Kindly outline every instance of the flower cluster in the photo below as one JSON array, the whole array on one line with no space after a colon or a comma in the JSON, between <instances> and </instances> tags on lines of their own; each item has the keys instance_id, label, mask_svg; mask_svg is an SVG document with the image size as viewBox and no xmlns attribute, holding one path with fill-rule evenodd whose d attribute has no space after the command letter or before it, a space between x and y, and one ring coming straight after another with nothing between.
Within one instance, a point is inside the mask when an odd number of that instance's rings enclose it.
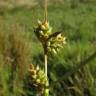
<instances>
[{"instance_id":1,"label":"flower cluster","mask_svg":"<svg viewBox=\"0 0 96 96\"><path fill-rule=\"evenodd\" d=\"M63 48L63 44L66 44L65 39L67 39L60 34L62 33L58 33L58 35L51 37L47 43L47 48L49 52L52 52L56 54L60 49L61 48Z\"/></svg>"},{"instance_id":2,"label":"flower cluster","mask_svg":"<svg viewBox=\"0 0 96 96\"><path fill-rule=\"evenodd\" d=\"M48 54L48 52L51 53L51 52L56 53L60 50L59 49L63 47L63 44L67 43L66 42L66 38L60 33L62 32L58 32L52 33L52 27L50 27L49 22L45 21L47 22L44 22L38 21L38 26L34 28L34 31L36 35L39 40L43 45L43 46L47 52Z\"/></svg>"},{"instance_id":3,"label":"flower cluster","mask_svg":"<svg viewBox=\"0 0 96 96\"><path fill-rule=\"evenodd\" d=\"M44 72L44 71L39 68L39 66L35 66L37 67L33 66L33 64L31 64L29 70L30 75L31 79L31 84L32 82L35 88L36 86L36 90L37 88L41 93L42 94L47 94L45 95L43 96L48 96L49 90L48 88L49 84Z\"/></svg>"},{"instance_id":4,"label":"flower cluster","mask_svg":"<svg viewBox=\"0 0 96 96\"><path fill-rule=\"evenodd\" d=\"M52 27L50 27L48 22L44 22L38 21L38 27L37 25L34 29L34 31L37 37L41 42L42 43L44 43L48 38L50 34L51 36Z\"/></svg>"}]
</instances>

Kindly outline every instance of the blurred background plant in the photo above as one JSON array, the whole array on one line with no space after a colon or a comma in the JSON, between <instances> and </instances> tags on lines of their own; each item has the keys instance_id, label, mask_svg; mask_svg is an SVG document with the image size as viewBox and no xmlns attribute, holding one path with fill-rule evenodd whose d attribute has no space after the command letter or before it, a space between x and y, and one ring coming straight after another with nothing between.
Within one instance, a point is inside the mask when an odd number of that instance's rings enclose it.
<instances>
[{"instance_id":1,"label":"blurred background plant","mask_svg":"<svg viewBox=\"0 0 96 96\"><path fill-rule=\"evenodd\" d=\"M19 32L20 30L16 27L18 26L15 26L10 29L14 30L10 32L7 32L7 34L4 32L0 32L0 96L9 96L13 95L15 96L19 95L22 96L19 94L24 94L21 92L23 92L22 88L23 84L23 80L26 73L27 72L28 64L30 61L30 51L28 47L29 45L27 44L30 44L26 42L25 39L24 33Z\"/></svg>"}]
</instances>

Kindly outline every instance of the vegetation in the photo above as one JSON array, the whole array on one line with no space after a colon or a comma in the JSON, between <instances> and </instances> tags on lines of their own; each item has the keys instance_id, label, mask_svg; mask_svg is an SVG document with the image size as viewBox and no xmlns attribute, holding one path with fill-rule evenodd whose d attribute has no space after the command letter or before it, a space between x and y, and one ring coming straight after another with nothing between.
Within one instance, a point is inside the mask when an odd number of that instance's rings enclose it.
<instances>
[{"instance_id":1,"label":"vegetation","mask_svg":"<svg viewBox=\"0 0 96 96\"><path fill-rule=\"evenodd\" d=\"M66 38L66 44L56 55L52 54L48 54L48 70L49 86L47 86L49 90L49 96L61 96L96 96L96 41L96 26L95 28L96 22L96 1L94 0L51 0L53 1L49 1L48 12L48 19L53 29L52 33L61 31L59 32L63 33ZM42 46L36 37L34 33L34 28L33 28L36 23L38 19L43 20L44 16L43 17L44 10L43 5L44 7L42 0L38 0L38 2L33 6L31 5L30 7L24 6L16 6L9 9L1 7L0 8L0 96L39 96L44 91L46 83L44 71L44 54Z\"/></svg>"}]
</instances>

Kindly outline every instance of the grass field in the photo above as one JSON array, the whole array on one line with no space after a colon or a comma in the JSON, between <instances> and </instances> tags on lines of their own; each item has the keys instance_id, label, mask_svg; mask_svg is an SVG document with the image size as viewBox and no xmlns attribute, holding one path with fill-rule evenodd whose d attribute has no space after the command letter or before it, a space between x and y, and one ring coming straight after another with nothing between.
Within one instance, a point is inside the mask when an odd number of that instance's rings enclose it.
<instances>
[{"instance_id":1,"label":"grass field","mask_svg":"<svg viewBox=\"0 0 96 96\"><path fill-rule=\"evenodd\" d=\"M50 96L96 96L96 2L92 3L91 1L90 3L85 0L87 2L76 2L76 0L72 2L71 1L67 2L63 2L63 0L60 1L62 2L55 2L55 1L49 4L48 9L48 19L50 23L53 28L53 32L57 32L59 31L63 33L66 37L67 39L67 43L61 51L56 55L49 55L48 62L48 73L50 85ZM35 36L34 32L33 31L33 27L36 23L38 19L43 21L44 15L44 11L42 2L37 5L33 7L18 7L8 10L7 9L3 10L1 7L0 12L0 62L0 66L4 65L5 66L6 64L6 53L10 57L9 55L14 53L13 57L12 58L18 57L19 58L18 55L23 57L19 59L15 59L18 61L12 64L18 63L22 64L20 65L23 73L25 69L22 68L23 64L25 64L24 67L28 63L36 64L39 65L43 69L44 66L43 61L43 52L41 44L39 42ZM0 92L0 96L37 96L36 93L32 94L33 91L30 89L25 89L29 92L24 91L26 95L20 95L18 90L16 92L14 91L14 95L11 91L12 89L10 89L8 83L10 79L10 82L14 82L19 78L12 77L12 78L16 78L11 81L10 77L11 71L9 73L9 69L5 67L3 68L2 66L0 69L0 81L0 86L1 90ZM8 42L8 33L9 35L11 31L15 34L13 36L14 42L12 43ZM11 47L18 53L17 55L16 55L14 51L11 52ZM10 53L5 49L10 49ZM16 85L17 84L12 83L15 87ZM28 44L29 45L25 46L27 42ZM21 46L20 48L19 44L20 42ZM19 87L22 89L20 85ZM81 66L78 65L81 64ZM6 69L6 72L4 70ZM4 50L2 49L5 48ZM2 74L4 73L5 75ZM14 90L16 89L17 87Z\"/></svg>"}]
</instances>

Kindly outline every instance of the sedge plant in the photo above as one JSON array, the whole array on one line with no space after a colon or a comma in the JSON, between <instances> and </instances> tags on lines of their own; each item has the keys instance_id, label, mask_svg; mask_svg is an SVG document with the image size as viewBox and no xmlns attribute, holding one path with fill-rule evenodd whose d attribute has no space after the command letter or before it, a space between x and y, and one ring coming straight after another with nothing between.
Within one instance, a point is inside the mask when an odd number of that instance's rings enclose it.
<instances>
[{"instance_id":1,"label":"sedge plant","mask_svg":"<svg viewBox=\"0 0 96 96\"><path fill-rule=\"evenodd\" d=\"M34 31L38 39L41 43L43 47L44 52L44 56L45 60L44 58L45 62L44 60L45 64L45 69L44 67L45 71L45 76L47 81L48 80L47 73L48 69L47 71L47 66L48 54L52 53L56 54L60 49L61 48L64 46L62 45L66 43L65 40L66 38L60 33L62 32L58 32L52 33L52 26L51 28L48 21L43 21L45 22L38 21L38 25L35 29L34 27Z\"/></svg>"},{"instance_id":2,"label":"sedge plant","mask_svg":"<svg viewBox=\"0 0 96 96\"><path fill-rule=\"evenodd\" d=\"M36 36L41 43L44 51L44 61L45 59L44 64L45 67L44 68L45 73L45 77L47 82L46 81L47 84L44 85L46 85L45 88L44 96L48 96L49 91L48 88L49 84L48 84L48 79L47 72L48 72L47 68L48 54L52 53L56 54L60 49L60 48L64 47L63 46L66 42L66 40L64 39L66 39L62 34L61 32L56 32L52 33L52 27L50 25L48 20L47 19L47 0L45 0L45 9L44 13L45 13L44 17L44 21L40 22L42 21L38 21L37 27L36 25L34 28L34 32Z\"/></svg>"}]
</instances>

